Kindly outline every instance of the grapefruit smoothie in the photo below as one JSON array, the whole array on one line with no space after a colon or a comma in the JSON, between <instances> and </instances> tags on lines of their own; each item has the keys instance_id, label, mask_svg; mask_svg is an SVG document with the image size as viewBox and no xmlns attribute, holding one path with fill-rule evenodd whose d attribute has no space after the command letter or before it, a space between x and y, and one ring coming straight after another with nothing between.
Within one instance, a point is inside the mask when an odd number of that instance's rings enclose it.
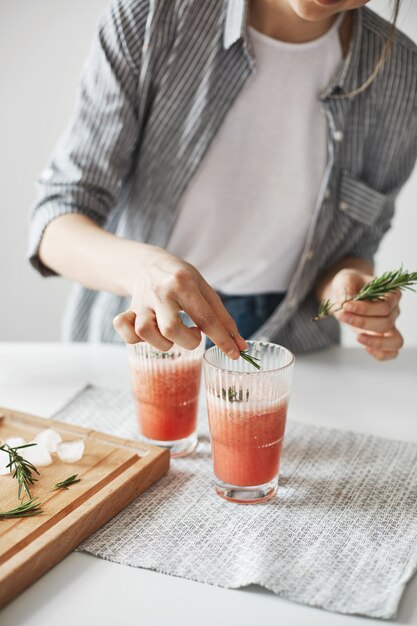
<instances>
[{"instance_id":1,"label":"grapefruit smoothie","mask_svg":"<svg viewBox=\"0 0 417 626\"><path fill-rule=\"evenodd\" d=\"M175 345L167 352L163 353L143 342L129 347L130 368L139 432L146 441L170 449L172 456L182 456L192 451L197 443L197 415L204 344L203 342L196 350L190 351Z\"/></svg>"},{"instance_id":2,"label":"grapefruit smoothie","mask_svg":"<svg viewBox=\"0 0 417 626\"><path fill-rule=\"evenodd\" d=\"M254 365L243 359L232 361L215 346L205 352L204 361L205 384L216 491L222 498L237 503L258 503L273 497L277 490L279 470L294 361L294 357L290 351L276 344L265 342L249 341L249 355L259 360L260 370L255 369Z\"/></svg>"},{"instance_id":3,"label":"grapefruit smoothie","mask_svg":"<svg viewBox=\"0 0 417 626\"><path fill-rule=\"evenodd\" d=\"M268 483L276 478L279 472L279 466L286 422L287 404L283 403L275 406L261 408L241 407L232 404L228 407L218 407L213 400L207 402L211 436L214 472L215 476L223 482L231 485L249 487Z\"/></svg>"}]
</instances>

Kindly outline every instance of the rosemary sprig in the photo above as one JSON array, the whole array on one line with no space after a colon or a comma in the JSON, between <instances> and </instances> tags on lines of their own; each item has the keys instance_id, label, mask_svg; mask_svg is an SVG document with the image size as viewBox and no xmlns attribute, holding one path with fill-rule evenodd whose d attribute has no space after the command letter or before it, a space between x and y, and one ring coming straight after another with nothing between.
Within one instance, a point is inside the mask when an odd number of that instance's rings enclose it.
<instances>
[{"instance_id":1,"label":"rosemary sprig","mask_svg":"<svg viewBox=\"0 0 417 626\"><path fill-rule=\"evenodd\" d=\"M261 366L255 361L260 361L260 359L256 357L250 355L245 351L240 351L240 356L245 360L255 367L255 368L259 370L261 369Z\"/></svg>"},{"instance_id":2,"label":"rosemary sprig","mask_svg":"<svg viewBox=\"0 0 417 626\"><path fill-rule=\"evenodd\" d=\"M27 497L31 499L31 495L29 489L38 479L33 476L33 472L39 475L39 473L36 467L19 454L18 450L36 445L37 444L25 444L20 446L10 447L5 443L0 446L0 449L9 454L9 462L7 465L12 473L12 477L17 479L18 485L18 498L21 499L22 490L26 493Z\"/></svg>"},{"instance_id":3,"label":"rosemary sprig","mask_svg":"<svg viewBox=\"0 0 417 626\"><path fill-rule=\"evenodd\" d=\"M313 321L317 321L322 319L330 315L334 306L328 298L320 303L317 315L313 318Z\"/></svg>"},{"instance_id":4,"label":"rosemary sprig","mask_svg":"<svg viewBox=\"0 0 417 626\"><path fill-rule=\"evenodd\" d=\"M379 277L375 278L362 288L352 299L357 300L374 300L383 299L386 294L394 290L403 290L407 289L412 291L416 290L411 286L417 283L417 272L402 271L402 266L400 269L386 272Z\"/></svg>"},{"instance_id":5,"label":"rosemary sprig","mask_svg":"<svg viewBox=\"0 0 417 626\"><path fill-rule=\"evenodd\" d=\"M248 401L249 397L249 390L246 388L245 393L241 386L237 391L236 387L228 387L228 389L222 388L221 392L222 394L222 399L224 400L228 399L229 402L239 402Z\"/></svg>"},{"instance_id":6,"label":"rosemary sprig","mask_svg":"<svg viewBox=\"0 0 417 626\"><path fill-rule=\"evenodd\" d=\"M60 482L54 485L53 490L62 489L67 489L73 484L80 482L81 478L77 478L79 474L75 474Z\"/></svg>"},{"instance_id":7,"label":"rosemary sprig","mask_svg":"<svg viewBox=\"0 0 417 626\"><path fill-rule=\"evenodd\" d=\"M171 352L149 351L149 354L145 354L145 358L160 359L175 359L178 355L177 353L173 352L172 352Z\"/></svg>"},{"instance_id":8,"label":"rosemary sprig","mask_svg":"<svg viewBox=\"0 0 417 626\"><path fill-rule=\"evenodd\" d=\"M10 511L0 512L0 519L20 518L34 516L43 513L43 510L41 509L41 505L38 501L38 498L32 498L22 503L14 509L8 510Z\"/></svg>"},{"instance_id":9,"label":"rosemary sprig","mask_svg":"<svg viewBox=\"0 0 417 626\"><path fill-rule=\"evenodd\" d=\"M413 287L417 282L417 272L412 272L404 271L401 266L398 270L388 271L375 278L361 288L357 293L350 297L346 297L339 307L335 308L336 304L326 300L320 303L318 313L313 319L315 321L323 319L333 313L343 309L344 304L351 301L370 301L383 300L388 293L395 290L408 290L415 291Z\"/></svg>"}]
</instances>

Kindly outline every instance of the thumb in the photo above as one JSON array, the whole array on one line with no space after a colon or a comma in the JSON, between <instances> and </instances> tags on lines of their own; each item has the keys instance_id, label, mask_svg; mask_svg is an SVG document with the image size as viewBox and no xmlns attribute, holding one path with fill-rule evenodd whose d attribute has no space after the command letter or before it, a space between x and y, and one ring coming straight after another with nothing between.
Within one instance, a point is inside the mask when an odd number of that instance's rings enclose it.
<instances>
[{"instance_id":1,"label":"thumb","mask_svg":"<svg viewBox=\"0 0 417 626\"><path fill-rule=\"evenodd\" d=\"M336 275L333 286L334 297L339 300L340 303L344 302L347 298L350 298L356 294L362 289L362 287L372 280L373 276L356 269L352 269L348 270L343 270Z\"/></svg>"},{"instance_id":2,"label":"thumb","mask_svg":"<svg viewBox=\"0 0 417 626\"><path fill-rule=\"evenodd\" d=\"M336 277L337 279L334 285L334 297L338 305L342 306L346 299L352 297L361 287L364 281L358 280L359 276L352 272L341 273Z\"/></svg>"},{"instance_id":3,"label":"thumb","mask_svg":"<svg viewBox=\"0 0 417 626\"><path fill-rule=\"evenodd\" d=\"M333 283L333 289L332 289L334 301L338 308L343 306L346 300L352 298L355 294L359 292L362 287L372 279L372 277L365 273L355 269L343 269L335 277ZM338 317L343 313L341 309L337 314L335 311L335 316Z\"/></svg>"}]
</instances>

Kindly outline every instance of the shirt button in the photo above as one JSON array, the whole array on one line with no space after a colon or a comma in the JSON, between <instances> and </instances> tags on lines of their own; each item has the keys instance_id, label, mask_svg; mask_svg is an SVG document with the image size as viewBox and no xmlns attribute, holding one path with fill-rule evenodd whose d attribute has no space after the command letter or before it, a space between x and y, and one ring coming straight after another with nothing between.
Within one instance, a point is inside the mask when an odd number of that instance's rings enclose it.
<instances>
[{"instance_id":1,"label":"shirt button","mask_svg":"<svg viewBox=\"0 0 417 626\"><path fill-rule=\"evenodd\" d=\"M340 210L344 211L348 210L349 206L346 202L343 201L339 203L339 206Z\"/></svg>"},{"instance_id":2,"label":"shirt button","mask_svg":"<svg viewBox=\"0 0 417 626\"><path fill-rule=\"evenodd\" d=\"M333 136L334 140L337 142L338 142L342 141L344 136L343 132L339 130L335 130Z\"/></svg>"}]
</instances>

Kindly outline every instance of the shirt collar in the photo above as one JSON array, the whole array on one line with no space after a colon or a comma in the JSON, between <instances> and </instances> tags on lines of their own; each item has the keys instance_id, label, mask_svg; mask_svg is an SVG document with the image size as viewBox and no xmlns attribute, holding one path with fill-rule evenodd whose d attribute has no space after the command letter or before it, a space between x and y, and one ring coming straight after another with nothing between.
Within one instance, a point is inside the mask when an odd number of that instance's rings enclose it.
<instances>
[{"instance_id":1,"label":"shirt collar","mask_svg":"<svg viewBox=\"0 0 417 626\"><path fill-rule=\"evenodd\" d=\"M347 56L341 64L331 82L321 97L323 98L331 97L333 93L348 93L358 87L358 82L359 60L361 47L363 26L363 17L364 11L362 7L354 11L354 19L352 36ZM225 0L226 6L226 13L223 37L223 45L226 50L230 48L234 43L240 39L246 39L246 25L248 0Z\"/></svg>"}]
</instances>

